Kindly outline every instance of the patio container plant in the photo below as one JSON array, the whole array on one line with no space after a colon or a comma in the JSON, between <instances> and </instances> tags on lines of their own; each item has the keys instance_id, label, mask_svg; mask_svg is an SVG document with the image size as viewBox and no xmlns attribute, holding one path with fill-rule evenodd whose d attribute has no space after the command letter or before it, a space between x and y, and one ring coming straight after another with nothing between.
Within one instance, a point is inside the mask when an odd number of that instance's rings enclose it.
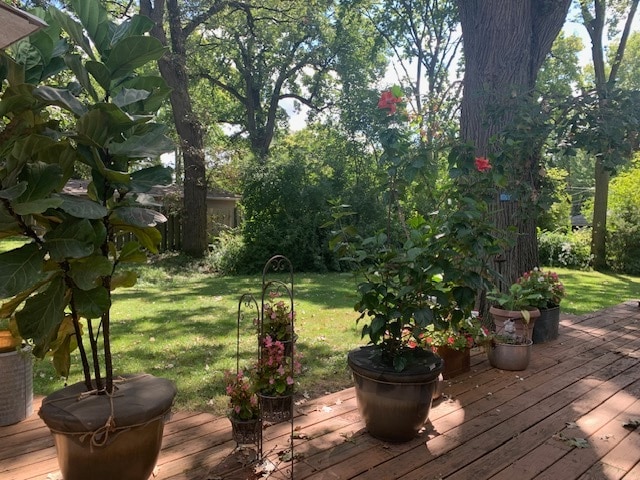
<instances>
[{"instance_id":1,"label":"patio container plant","mask_svg":"<svg viewBox=\"0 0 640 480\"><path fill-rule=\"evenodd\" d=\"M86 479L147 480L155 465L162 438L164 422L177 391L173 382L145 374L116 374L110 342L115 331L111 316L114 289L135 285L137 275L126 266L146 261L145 251L155 252L162 237L154 225L165 220L145 195L153 185L169 183L171 171L150 161L172 148L162 125L154 122L154 114L170 91L159 76L137 74L138 69L166 52L158 41L146 35L153 22L137 15L117 24L110 21L100 2L68 1L74 16L49 6L45 19L50 26L22 41L14 50L15 58L2 53L0 116L0 237L19 236L29 241L23 245L0 255L0 298L9 298L0 309L3 317L15 316L20 334L39 358L49 357L60 376L69 376L72 350L78 349L84 380L45 397L39 413L54 435L60 469L65 480ZM91 179L86 196L73 196L62 193L68 178L85 171Z\"/></svg>"},{"instance_id":2,"label":"patio container plant","mask_svg":"<svg viewBox=\"0 0 640 480\"><path fill-rule=\"evenodd\" d=\"M560 304L565 295L565 289L557 274L537 267L525 273L516 281L524 288L531 289L540 296L531 304L540 310L540 315L537 319L533 328L532 339L534 343L542 343L556 339L559 333Z\"/></svg>"},{"instance_id":3,"label":"patio container plant","mask_svg":"<svg viewBox=\"0 0 640 480\"><path fill-rule=\"evenodd\" d=\"M449 330L470 316L476 300L476 293L486 287L489 275L487 259L498 252L500 242L487 217L487 202L470 194L482 191L488 180L490 165L488 161L478 162L467 148L454 148L450 157L450 184L443 188L444 196L434 201L436 208L427 214L393 215L401 211L400 199L424 164L424 157L411 154L413 131L407 127L399 86L382 93L378 106L382 110L386 126L378 137L383 149L381 160L386 166L389 181L387 195L389 213L387 230L362 239L348 224L349 212L340 209L334 213L336 229L331 243L343 256L343 260L352 262L364 280L357 285L358 299L355 308L359 313L358 321L362 325L362 338L368 338L368 345L349 351L347 361L353 374L359 411L370 434L385 441L400 442L411 440L419 432L428 416L437 379L443 368L443 361L423 341L428 329Z\"/></svg>"},{"instance_id":4,"label":"patio container plant","mask_svg":"<svg viewBox=\"0 0 640 480\"><path fill-rule=\"evenodd\" d=\"M229 418L232 425L232 436L238 445L253 444L257 444L261 426L259 404L251 374L248 369L243 369L236 372L226 372L225 376L229 410Z\"/></svg>"}]
</instances>

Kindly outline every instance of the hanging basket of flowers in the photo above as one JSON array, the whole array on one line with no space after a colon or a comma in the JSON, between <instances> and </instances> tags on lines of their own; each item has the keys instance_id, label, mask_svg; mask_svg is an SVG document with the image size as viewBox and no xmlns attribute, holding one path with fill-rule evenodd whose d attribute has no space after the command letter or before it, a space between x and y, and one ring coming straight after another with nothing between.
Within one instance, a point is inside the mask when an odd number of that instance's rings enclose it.
<instances>
[{"instance_id":1,"label":"hanging basket of flowers","mask_svg":"<svg viewBox=\"0 0 640 480\"><path fill-rule=\"evenodd\" d=\"M232 436L238 445L255 444L258 442L258 438L261 426L259 404L255 389L247 370L241 370L236 373L230 371L225 373L226 388L226 392L229 398L229 418L232 425Z\"/></svg>"}]
</instances>

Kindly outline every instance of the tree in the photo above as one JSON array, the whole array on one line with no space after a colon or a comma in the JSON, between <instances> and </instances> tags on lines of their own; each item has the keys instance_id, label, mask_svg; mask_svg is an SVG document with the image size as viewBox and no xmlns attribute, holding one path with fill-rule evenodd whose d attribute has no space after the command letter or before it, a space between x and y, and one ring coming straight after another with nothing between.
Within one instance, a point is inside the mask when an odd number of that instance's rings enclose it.
<instances>
[{"instance_id":1,"label":"tree","mask_svg":"<svg viewBox=\"0 0 640 480\"><path fill-rule=\"evenodd\" d=\"M615 88L630 32L632 22L638 6L639 0L612 0L608 2L604 0L580 0L580 10L584 26L588 31L592 46L591 48L595 82L595 91L599 106L603 110L607 109ZM596 154L595 171L595 191L594 208L592 224L592 244L593 266L596 270L606 269L606 237L608 190L610 175L620 161L620 152L609 149L603 149ZM622 34L607 75L606 67L604 43L605 37L605 27L609 27L615 34L618 23L624 19L624 25ZM611 16L607 21L607 10Z\"/></svg>"},{"instance_id":2,"label":"tree","mask_svg":"<svg viewBox=\"0 0 640 480\"><path fill-rule=\"evenodd\" d=\"M457 0L462 28L465 65L464 88L461 109L461 138L475 147L476 155L482 156L497 153L492 149L490 139L503 131L514 117L514 112L509 106L509 102L534 88L538 72L566 18L571 0L523 0L516 2L508 0ZM530 269L538 264L535 222L535 215L523 215L521 208L531 204L535 197L537 169L542 142L546 133L531 131L519 154L508 159L512 172L502 198L496 198L495 220L498 227L505 230L515 227L518 233L515 246L504 253L503 275L508 283L513 282L522 272ZM523 189L529 193L517 199L507 196ZM503 107L498 114L490 115L497 105Z\"/></svg>"},{"instance_id":3,"label":"tree","mask_svg":"<svg viewBox=\"0 0 640 480\"><path fill-rule=\"evenodd\" d=\"M193 17L183 25L180 6L177 0L140 0L140 12L153 20L154 26L151 33L166 46L170 46L171 51L157 61L161 75L172 89L170 98L175 126L180 139L180 149L183 157L184 179L183 187L184 197L183 219L182 221L183 235L182 247L185 253L197 257L203 256L207 249L207 219L206 198L207 192L203 128L193 108L189 91L189 78L186 66L186 40L205 19L216 14L222 9L226 2L214 2L208 9ZM164 24L165 18L165 6L169 23L170 37L166 35Z\"/></svg>"},{"instance_id":4,"label":"tree","mask_svg":"<svg viewBox=\"0 0 640 480\"><path fill-rule=\"evenodd\" d=\"M296 107L303 105L315 113L325 111L333 102L332 97L339 95L339 77L336 73L340 66L341 58L352 46L344 42L357 27L350 24L358 21L348 10L339 8L334 0L311 2L303 0L265 0L261 2L229 2L221 15L210 18L192 57L194 77L207 81L214 95L224 99L226 108L218 112L216 121L228 123L247 136L253 153L259 163L265 163L274 138L279 129L284 130L287 123L287 116L282 101L292 101Z\"/></svg>"}]
</instances>

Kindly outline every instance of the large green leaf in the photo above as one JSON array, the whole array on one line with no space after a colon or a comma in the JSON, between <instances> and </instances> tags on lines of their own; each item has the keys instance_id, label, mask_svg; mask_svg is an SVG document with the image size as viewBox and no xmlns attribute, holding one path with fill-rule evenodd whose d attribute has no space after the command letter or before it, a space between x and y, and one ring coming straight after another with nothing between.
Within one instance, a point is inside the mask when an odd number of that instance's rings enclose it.
<instances>
[{"instance_id":1,"label":"large green leaf","mask_svg":"<svg viewBox=\"0 0 640 480\"><path fill-rule=\"evenodd\" d=\"M122 226L121 224L120 229L124 232L129 232L134 234L140 244L145 248L152 253L158 253L158 248L162 239L162 236L159 230L154 227L138 228L130 225Z\"/></svg>"},{"instance_id":2,"label":"large green leaf","mask_svg":"<svg viewBox=\"0 0 640 480\"><path fill-rule=\"evenodd\" d=\"M69 214L77 218L96 219L100 219L104 217L108 214L108 210L100 204L94 201L81 197L70 195L62 194L58 197L62 199L62 201L60 208Z\"/></svg>"},{"instance_id":3,"label":"large green leaf","mask_svg":"<svg viewBox=\"0 0 640 480\"><path fill-rule=\"evenodd\" d=\"M111 80L111 74L109 70L103 63L96 61L88 61L84 64L87 70L94 78L103 89L107 91L110 90Z\"/></svg>"},{"instance_id":4,"label":"large green leaf","mask_svg":"<svg viewBox=\"0 0 640 480\"><path fill-rule=\"evenodd\" d=\"M113 99L114 104L121 108L134 103L144 100L149 97L150 94L151 93L145 90L132 89L122 88L118 93Z\"/></svg>"},{"instance_id":5,"label":"large green leaf","mask_svg":"<svg viewBox=\"0 0 640 480\"><path fill-rule=\"evenodd\" d=\"M164 223L167 219L163 214L157 211L139 207L122 207L114 210L113 212L112 225L124 225L144 228L145 227L154 227L159 223Z\"/></svg>"},{"instance_id":6,"label":"large green leaf","mask_svg":"<svg viewBox=\"0 0 640 480\"><path fill-rule=\"evenodd\" d=\"M171 183L172 179L172 169L158 165L133 172L131 175L131 181L130 190L134 192L144 193L149 191L152 187L160 185L167 185Z\"/></svg>"},{"instance_id":7,"label":"large green leaf","mask_svg":"<svg viewBox=\"0 0 640 480\"><path fill-rule=\"evenodd\" d=\"M20 197L27 189L27 185L28 185L26 181L21 181L13 186L2 190L0 190L0 198L10 200L14 200Z\"/></svg>"},{"instance_id":8,"label":"large green leaf","mask_svg":"<svg viewBox=\"0 0 640 480\"><path fill-rule=\"evenodd\" d=\"M0 289L0 298L6 298L11 297L30 287L40 279L42 274L42 263L44 259L44 252L34 243L28 243L17 249L6 252L0 254Z\"/></svg>"},{"instance_id":9,"label":"large green leaf","mask_svg":"<svg viewBox=\"0 0 640 480\"><path fill-rule=\"evenodd\" d=\"M142 114L156 112L164 103L171 93L171 88L168 86L163 78L156 76L138 76L122 81L122 87L133 89L150 91L150 96L143 101L138 103L129 105L125 110L131 114Z\"/></svg>"},{"instance_id":10,"label":"large green leaf","mask_svg":"<svg viewBox=\"0 0 640 480\"><path fill-rule=\"evenodd\" d=\"M89 220L84 219L78 220L68 220L59 225L53 230L45 234L45 247L47 248L52 259L59 262L63 261L69 258L81 258L91 255L94 250L94 242L95 232Z\"/></svg>"},{"instance_id":11,"label":"large green leaf","mask_svg":"<svg viewBox=\"0 0 640 480\"><path fill-rule=\"evenodd\" d=\"M137 279L137 274L132 271L126 271L118 273L112 277L111 288L113 291L117 288L130 288L136 285Z\"/></svg>"},{"instance_id":12,"label":"large green leaf","mask_svg":"<svg viewBox=\"0 0 640 480\"><path fill-rule=\"evenodd\" d=\"M70 16L54 7L49 7L49 13L56 22L67 32L74 42L80 46L90 58L95 59L95 56L93 50L89 41L85 35L82 25L71 18ZM84 2L94 4L97 2Z\"/></svg>"},{"instance_id":13,"label":"large green leaf","mask_svg":"<svg viewBox=\"0 0 640 480\"><path fill-rule=\"evenodd\" d=\"M162 45L160 41L153 37L145 36L133 36L124 38L114 46L105 64L109 69L114 80L128 76L137 68L143 66L149 62L157 60L165 53L166 49Z\"/></svg>"},{"instance_id":14,"label":"large green leaf","mask_svg":"<svg viewBox=\"0 0 640 480\"><path fill-rule=\"evenodd\" d=\"M20 179L27 182L27 187L24 193L17 198L17 203L26 203L47 198L55 189L59 184L62 177L62 172L59 166L54 164L47 164L40 162L28 164L23 171Z\"/></svg>"},{"instance_id":15,"label":"large green leaf","mask_svg":"<svg viewBox=\"0 0 640 480\"><path fill-rule=\"evenodd\" d=\"M42 213L51 208L57 208L62 204L62 200L59 198L47 198L43 199L40 199L28 202L24 202L16 203L12 205L13 210L19 215L23 216L35 214Z\"/></svg>"},{"instance_id":16,"label":"large green leaf","mask_svg":"<svg viewBox=\"0 0 640 480\"><path fill-rule=\"evenodd\" d=\"M101 277L110 275L113 270L113 264L109 259L101 255L94 255L84 259L70 261L69 277L70 276L78 288L82 290L90 290L100 286Z\"/></svg>"},{"instance_id":17,"label":"large green leaf","mask_svg":"<svg viewBox=\"0 0 640 480\"><path fill-rule=\"evenodd\" d=\"M154 23L147 16L136 15L117 26L112 39L112 43L114 45L126 37L133 36L138 36L148 32L153 28Z\"/></svg>"},{"instance_id":18,"label":"large green leaf","mask_svg":"<svg viewBox=\"0 0 640 480\"><path fill-rule=\"evenodd\" d=\"M100 286L88 291L77 289L73 289L73 296L74 304L80 316L90 319L99 317L109 309L110 305L110 301L108 292L104 287Z\"/></svg>"},{"instance_id":19,"label":"large green leaf","mask_svg":"<svg viewBox=\"0 0 640 480\"><path fill-rule=\"evenodd\" d=\"M48 352L50 343L55 339L57 331L64 317L64 310L67 304L66 290L63 277L55 277L46 290L28 299L22 309L16 313L16 319L21 336L26 339L32 339L35 345L34 353L42 358Z\"/></svg>"},{"instance_id":20,"label":"large green leaf","mask_svg":"<svg viewBox=\"0 0 640 480\"><path fill-rule=\"evenodd\" d=\"M98 102L99 98L91 82L89 75L89 72L83 63L81 56L76 54L70 54L65 56L65 63L75 75L77 80L83 88L87 91L94 101Z\"/></svg>"},{"instance_id":21,"label":"large green leaf","mask_svg":"<svg viewBox=\"0 0 640 480\"><path fill-rule=\"evenodd\" d=\"M103 7L100 2L81 0L71 0L73 10L80 20L90 38L102 56L109 50L110 41L116 28L108 19L107 11Z\"/></svg>"},{"instance_id":22,"label":"large green leaf","mask_svg":"<svg viewBox=\"0 0 640 480\"><path fill-rule=\"evenodd\" d=\"M34 90L34 94L43 99L51 104L61 107L71 112L78 117L82 116L87 110L85 106L67 89L62 89L46 86L39 86Z\"/></svg>"},{"instance_id":23,"label":"large green leaf","mask_svg":"<svg viewBox=\"0 0 640 480\"><path fill-rule=\"evenodd\" d=\"M120 143L112 142L109 143L109 149L112 154L136 158L154 158L159 156L174 149L174 143L165 135L166 127L158 124L150 124L143 134L137 134Z\"/></svg>"},{"instance_id":24,"label":"large green leaf","mask_svg":"<svg viewBox=\"0 0 640 480\"><path fill-rule=\"evenodd\" d=\"M124 244L120 251L118 259L119 263L145 263L147 259L145 252L141 248L140 243L133 241Z\"/></svg>"}]
</instances>

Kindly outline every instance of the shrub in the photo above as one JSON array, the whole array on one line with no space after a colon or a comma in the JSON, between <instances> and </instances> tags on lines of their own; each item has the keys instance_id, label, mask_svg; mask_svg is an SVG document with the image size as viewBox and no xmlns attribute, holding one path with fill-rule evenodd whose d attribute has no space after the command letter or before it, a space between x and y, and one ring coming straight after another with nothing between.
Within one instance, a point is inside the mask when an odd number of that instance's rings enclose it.
<instances>
[{"instance_id":1,"label":"shrub","mask_svg":"<svg viewBox=\"0 0 640 480\"><path fill-rule=\"evenodd\" d=\"M236 274L241 270L240 261L243 255L244 247L244 243L241 233L234 229L222 230L214 240L212 249L205 261L210 270L225 275Z\"/></svg>"},{"instance_id":2,"label":"shrub","mask_svg":"<svg viewBox=\"0 0 640 480\"><path fill-rule=\"evenodd\" d=\"M539 258L541 265L552 267L560 267L584 269L588 268L591 263L590 243L591 239L591 229L582 229L567 234L554 232L541 232L538 236L538 242Z\"/></svg>"}]
</instances>

